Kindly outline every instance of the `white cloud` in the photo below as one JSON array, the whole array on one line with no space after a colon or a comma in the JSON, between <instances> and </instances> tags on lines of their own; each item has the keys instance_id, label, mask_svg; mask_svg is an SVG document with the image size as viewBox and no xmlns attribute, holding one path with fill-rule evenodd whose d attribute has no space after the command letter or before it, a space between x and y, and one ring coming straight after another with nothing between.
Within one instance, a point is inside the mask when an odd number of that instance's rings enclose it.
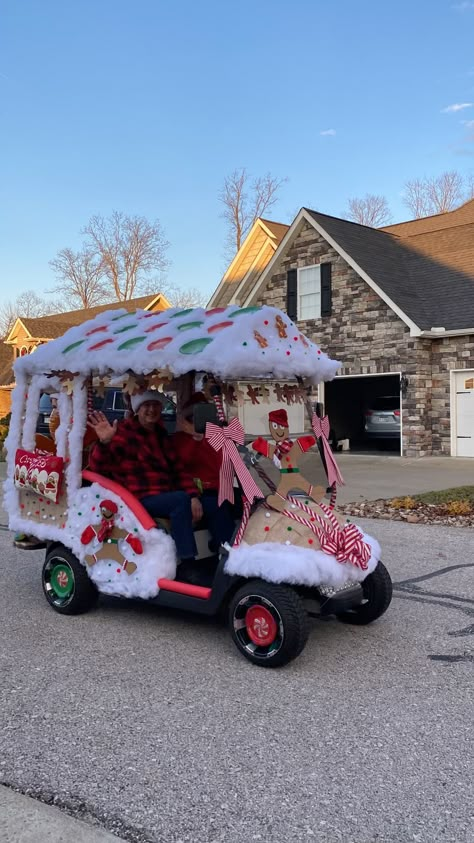
<instances>
[{"instance_id":1,"label":"white cloud","mask_svg":"<svg viewBox=\"0 0 474 843\"><path fill-rule=\"evenodd\" d=\"M453 5L453 8L459 11L461 11L474 10L474 2L471 2L471 0L463 0L463 2L457 3Z\"/></svg>"},{"instance_id":2,"label":"white cloud","mask_svg":"<svg viewBox=\"0 0 474 843\"><path fill-rule=\"evenodd\" d=\"M474 120L463 120L461 121L462 125L463 125L469 129L474 129Z\"/></svg>"},{"instance_id":3,"label":"white cloud","mask_svg":"<svg viewBox=\"0 0 474 843\"><path fill-rule=\"evenodd\" d=\"M448 106L441 110L442 113L453 113L472 107L474 103L468 102L470 103L456 103Z\"/></svg>"},{"instance_id":4,"label":"white cloud","mask_svg":"<svg viewBox=\"0 0 474 843\"><path fill-rule=\"evenodd\" d=\"M335 136L336 134L336 130L331 128L331 129L324 130L320 131L320 135L323 136Z\"/></svg>"}]
</instances>

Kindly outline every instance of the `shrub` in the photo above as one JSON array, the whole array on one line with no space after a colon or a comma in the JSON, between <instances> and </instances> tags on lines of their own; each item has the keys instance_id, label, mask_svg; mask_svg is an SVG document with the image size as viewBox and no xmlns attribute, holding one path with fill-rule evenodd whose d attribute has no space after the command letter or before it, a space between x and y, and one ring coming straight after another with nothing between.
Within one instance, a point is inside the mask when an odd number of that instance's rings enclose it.
<instances>
[{"instance_id":1,"label":"shrub","mask_svg":"<svg viewBox=\"0 0 474 843\"><path fill-rule=\"evenodd\" d=\"M411 496L407 496L403 498L396 498L390 501L391 506L396 509L408 509L410 510L416 508L416 502Z\"/></svg>"},{"instance_id":2,"label":"shrub","mask_svg":"<svg viewBox=\"0 0 474 843\"><path fill-rule=\"evenodd\" d=\"M444 505L444 507L448 515L456 516L457 515L467 515L471 514L473 510L472 506L469 501L463 500L457 501L452 501Z\"/></svg>"}]
</instances>

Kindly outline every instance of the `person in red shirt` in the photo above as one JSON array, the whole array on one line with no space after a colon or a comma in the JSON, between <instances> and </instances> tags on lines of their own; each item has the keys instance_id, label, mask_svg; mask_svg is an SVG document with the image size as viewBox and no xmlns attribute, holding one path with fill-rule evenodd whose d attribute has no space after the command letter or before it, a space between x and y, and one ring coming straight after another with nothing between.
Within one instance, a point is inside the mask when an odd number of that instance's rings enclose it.
<instances>
[{"instance_id":1,"label":"person in red shirt","mask_svg":"<svg viewBox=\"0 0 474 843\"><path fill-rule=\"evenodd\" d=\"M119 422L115 421L111 425L102 412L92 412L88 419L88 426L95 431L98 441L92 448L89 459L90 470L103 474L124 486L137 497L148 512L154 517L165 517L171 520L171 533L176 545L178 557L185 562L193 562L197 552L192 523L202 519L203 511L198 490L189 471L184 467L175 450L172 439L160 422L162 406L160 394L153 390L132 396L131 404L134 415Z\"/></svg>"},{"instance_id":2,"label":"person in red shirt","mask_svg":"<svg viewBox=\"0 0 474 843\"><path fill-rule=\"evenodd\" d=\"M181 462L193 478L201 494L200 498L211 537L210 549L214 552L218 550L220 545L230 541L235 529L234 515L230 503L226 500L219 508L218 503L219 475L221 462L221 455L215 451L203 435L196 432L193 420L194 408L197 403L208 403L204 393L197 392L183 405L178 423L178 430L172 438L176 451Z\"/></svg>"}]
</instances>

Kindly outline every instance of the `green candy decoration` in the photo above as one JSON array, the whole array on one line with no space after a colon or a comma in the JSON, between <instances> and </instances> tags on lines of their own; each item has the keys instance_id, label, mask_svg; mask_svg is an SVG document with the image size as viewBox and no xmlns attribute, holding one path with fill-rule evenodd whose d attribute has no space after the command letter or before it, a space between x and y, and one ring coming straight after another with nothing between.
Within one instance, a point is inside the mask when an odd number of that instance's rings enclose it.
<instances>
[{"instance_id":1,"label":"green candy decoration","mask_svg":"<svg viewBox=\"0 0 474 843\"><path fill-rule=\"evenodd\" d=\"M179 352L185 354L193 354L201 352L207 345L213 341L213 338L200 338L188 342L183 345L179 348Z\"/></svg>"},{"instance_id":2,"label":"green candy decoration","mask_svg":"<svg viewBox=\"0 0 474 843\"><path fill-rule=\"evenodd\" d=\"M187 315L192 312L193 312L194 308L187 308L176 313L169 317L174 319L182 316Z\"/></svg>"},{"instance_id":3,"label":"green candy decoration","mask_svg":"<svg viewBox=\"0 0 474 843\"><path fill-rule=\"evenodd\" d=\"M135 311L131 311L124 314L118 315L120 316L113 317L111 321L116 321L125 318L125 317L134 315L137 312Z\"/></svg>"},{"instance_id":4,"label":"green candy decoration","mask_svg":"<svg viewBox=\"0 0 474 843\"><path fill-rule=\"evenodd\" d=\"M178 326L178 330L181 331L189 330L195 328L202 326L203 322L201 321L191 321L193 322L184 323Z\"/></svg>"},{"instance_id":5,"label":"green candy decoration","mask_svg":"<svg viewBox=\"0 0 474 843\"><path fill-rule=\"evenodd\" d=\"M119 346L118 345L118 350L122 350L130 348L146 340L146 337L143 336L139 337L132 338L123 343Z\"/></svg>"},{"instance_id":6,"label":"green candy decoration","mask_svg":"<svg viewBox=\"0 0 474 843\"><path fill-rule=\"evenodd\" d=\"M228 314L227 318L231 318L240 315L253 312L259 311L261 308L261 306L250 306L240 309L239 309L229 314Z\"/></svg>"},{"instance_id":7,"label":"green candy decoration","mask_svg":"<svg viewBox=\"0 0 474 843\"><path fill-rule=\"evenodd\" d=\"M82 339L71 344L64 349L63 349L62 353L65 354L81 345L81 344L85 342L85 339Z\"/></svg>"},{"instance_id":8,"label":"green candy decoration","mask_svg":"<svg viewBox=\"0 0 474 843\"><path fill-rule=\"evenodd\" d=\"M114 331L113 333L116 334L122 333L137 327L136 322L135 324L131 324L120 328Z\"/></svg>"}]
</instances>

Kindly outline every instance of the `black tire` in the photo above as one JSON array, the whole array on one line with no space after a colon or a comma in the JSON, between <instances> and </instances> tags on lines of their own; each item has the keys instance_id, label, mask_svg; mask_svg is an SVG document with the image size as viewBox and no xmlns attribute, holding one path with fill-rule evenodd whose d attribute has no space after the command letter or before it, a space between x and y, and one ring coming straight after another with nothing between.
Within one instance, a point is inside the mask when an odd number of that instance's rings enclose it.
<instances>
[{"instance_id":1,"label":"black tire","mask_svg":"<svg viewBox=\"0 0 474 843\"><path fill-rule=\"evenodd\" d=\"M257 665L270 668L283 666L298 656L305 646L308 635L308 617L300 597L291 587L273 584L257 579L249 582L239 589L232 598L228 608L229 627L234 642L239 650L248 660ZM265 632L266 627L268 632L263 644L257 643L255 638ZM270 642L273 631L275 635Z\"/></svg>"},{"instance_id":2,"label":"black tire","mask_svg":"<svg viewBox=\"0 0 474 843\"><path fill-rule=\"evenodd\" d=\"M337 619L345 623L356 625L366 625L371 623L377 619L387 611L392 599L392 583L391 578L383 563L379 561L377 566L372 573L368 575L364 581L360 584L363 594L362 601L359 605L348 611L337 615Z\"/></svg>"},{"instance_id":3,"label":"black tire","mask_svg":"<svg viewBox=\"0 0 474 843\"><path fill-rule=\"evenodd\" d=\"M85 613L96 605L98 598L98 590L89 577L85 568L74 555L68 549L61 545L56 545L47 551L42 573L42 580L43 590L50 606L59 613L69 615Z\"/></svg>"}]
</instances>

